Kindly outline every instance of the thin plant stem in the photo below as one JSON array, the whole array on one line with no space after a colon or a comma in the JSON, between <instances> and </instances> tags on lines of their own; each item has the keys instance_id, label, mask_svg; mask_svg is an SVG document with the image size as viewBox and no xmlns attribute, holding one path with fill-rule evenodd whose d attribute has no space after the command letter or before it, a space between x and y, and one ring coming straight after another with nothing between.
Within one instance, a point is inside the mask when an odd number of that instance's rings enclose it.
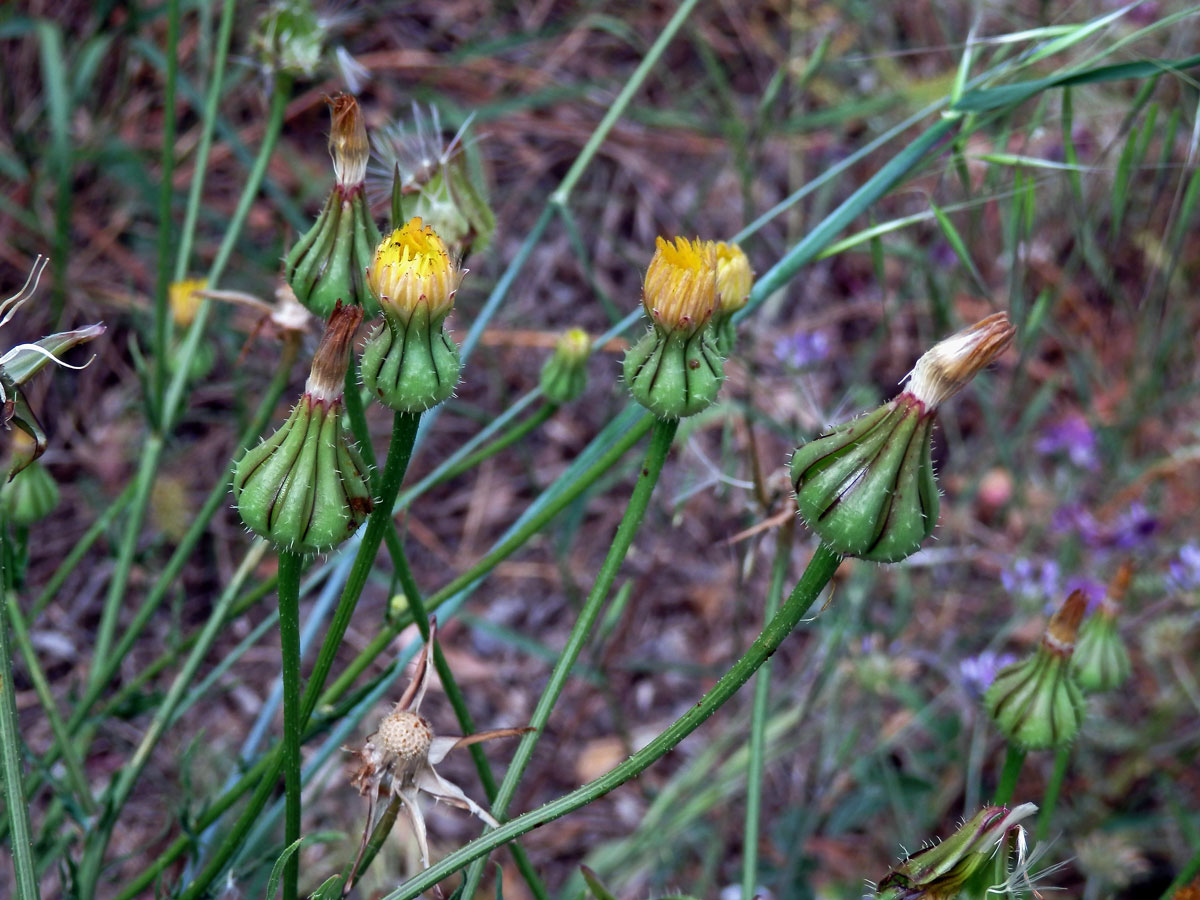
<instances>
[{"instance_id":1,"label":"thin plant stem","mask_svg":"<svg viewBox=\"0 0 1200 900\"><path fill-rule=\"evenodd\" d=\"M749 900L754 897L758 878L758 845L760 825L761 801L766 745L766 728L769 704L771 663L767 660L755 676L754 694L750 727L746 795L746 812L743 844L742 899ZM764 608L764 621L768 623L775 614L782 599L785 580L791 556L793 537L793 520L789 519L778 531L770 584Z\"/></svg>"},{"instance_id":2,"label":"thin plant stem","mask_svg":"<svg viewBox=\"0 0 1200 900\"><path fill-rule=\"evenodd\" d=\"M156 422L160 421L161 405L164 394L169 353L170 315L168 304L168 289L170 282L170 271L167 261L172 245L172 216L173 182L176 142L175 98L178 69L178 46L180 27L180 0L167 0L167 49L163 105L164 109L161 160L157 257L157 273L154 302L154 366L149 407Z\"/></svg>"},{"instance_id":3,"label":"thin plant stem","mask_svg":"<svg viewBox=\"0 0 1200 900\"><path fill-rule=\"evenodd\" d=\"M1026 751L1011 743L1007 745L1005 759L999 783L994 796L993 803L1000 806L1007 805L1013 797L1018 779L1026 756Z\"/></svg>"},{"instance_id":4,"label":"thin plant stem","mask_svg":"<svg viewBox=\"0 0 1200 900\"><path fill-rule=\"evenodd\" d=\"M841 555L819 544L804 573L785 603L746 652L697 703L642 749L601 777L559 798L503 824L450 855L386 896L385 900L412 900L464 866L537 827L583 807L639 775L693 732L730 698L774 652L800 622L829 582L841 561Z\"/></svg>"},{"instance_id":5,"label":"thin plant stem","mask_svg":"<svg viewBox=\"0 0 1200 900\"><path fill-rule=\"evenodd\" d=\"M1040 843L1048 837L1050 827L1069 763L1070 757L1070 744L1057 749L1054 766L1051 777L1046 786L1040 811L1036 826L1035 837L1036 842Z\"/></svg>"},{"instance_id":6,"label":"thin plant stem","mask_svg":"<svg viewBox=\"0 0 1200 900\"><path fill-rule=\"evenodd\" d=\"M68 780L83 810L89 815L96 813L96 804L82 766L82 762L71 741L48 681L40 664L27 625L14 598L8 605L8 618L15 640L55 738L65 750L63 757Z\"/></svg>"},{"instance_id":7,"label":"thin plant stem","mask_svg":"<svg viewBox=\"0 0 1200 900\"><path fill-rule=\"evenodd\" d=\"M337 652L371 570L386 529L393 528L391 510L408 466L420 421L420 414L396 413L386 462L380 482L379 499L369 518L352 567L300 702L300 728L305 728L314 711ZM253 795L237 821L202 869L180 895L180 900L195 900L204 895L239 847L271 795L283 761L281 752L272 752ZM128 890L121 897L130 897L137 894Z\"/></svg>"},{"instance_id":8,"label":"thin plant stem","mask_svg":"<svg viewBox=\"0 0 1200 900\"><path fill-rule=\"evenodd\" d=\"M492 805L492 814L498 818L504 815L575 664L587 641L604 606L613 583L640 526L679 425L679 419L655 421L646 456L626 509L605 559L531 717L529 725L533 730L522 737ZM468 871L463 897L470 900L483 874L484 860L480 858Z\"/></svg>"},{"instance_id":9,"label":"thin plant stem","mask_svg":"<svg viewBox=\"0 0 1200 900\"><path fill-rule=\"evenodd\" d=\"M266 547L265 541L257 540L248 552L214 606L199 639L165 697L156 709L154 718L132 756L119 772L111 788L103 799L103 810L99 821L90 828L79 875L80 895L84 897L94 896L105 852L109 844L112 832L153 750L174 719L175 712L205 657L215 641L234 601L248 577L261 560Z\"/></svg>"},{"instance_id":10,"label":"thin plant stem","mask_svg":"<svg viewBox=\"0 0 1200 900\"><path fill-rule=\"evenodd\" d=\"M0 682L0 767L3 771L4 796L10 833L8 842L11 849L15 878L16 897L20 900L38 900L39 891L32 851L32 831L23 786L21 744L11 655L8 637L8 616L6 612L9 600L8 579L10 575L7 559L1 563L5 570L0 575ZM0 521L0 540L7 544L6 524Z\"/></svg>"},{"instance_id":11,"label":"thin plant stem","mask_svg":"<svg viewBox=\"0 0 1200 900\"><path fill-rule=\"evenodd\" d=\"M281 646L284 720L283 765L285 784L285 846L289 847L300 838L302 789L300 749L301 737L299 587L305 559L301 554L282 548L279 552L279 625ZM285 865L283 876L283 900L296 900L299 870L299 852L292 854Z\"/></svg>"},{"instance_id":12,"label":"thin plant stem","mask_svg":"<svg viewBox=\"0 0 1200 900\"><path fill-rule=\"evenodd\" d=\"M1180 870L1176 877L1162 894L1158 900L1173 900L1184 886L1192 882L1200 873L1200 844L1196 845L1192 856Z\"/></svg>"}]
</instances>

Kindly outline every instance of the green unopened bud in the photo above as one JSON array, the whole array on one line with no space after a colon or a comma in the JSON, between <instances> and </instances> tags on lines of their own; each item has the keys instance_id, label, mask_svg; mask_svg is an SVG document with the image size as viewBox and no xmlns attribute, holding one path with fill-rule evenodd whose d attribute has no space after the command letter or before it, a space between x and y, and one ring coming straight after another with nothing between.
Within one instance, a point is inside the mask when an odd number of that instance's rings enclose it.
<instances>
[{"instance_id":1,"label":"green unopened bud","mask_svg":"<svg viewBox=\"0 0 1200 900\"><path fill-rule=\"evenodd\" d=\"M321 60L327 30L312 3L307 0L274 0L261 15L252 39L267 71L284 73L297 77L311 78L316 72Z\"/></svg>"},{"instance_id":2,"label":"green unopened bud","mask_svg":"<svg viewBox=\"0 0 1200 900\"><path fill-rule=\"evenodd\" d=\"M462 156L455 156L431 176L428 182L422 185L413 202L405 204L405 209L426 222L458 253L464 255L470 252L484 249L488 245L495 230L495 218L482 189L473 184L466 161Z\"/></svg>"},{"instance_id":3,"label":"green unopened bud","mask_svg":"<svg viewBox=\"0 0 1200 900\"><path fill-rule=\"evenodd\" d=\"M1036 804L1024 803L1010 810L1002 806L986 806L965 822L955 834L906 858L878 882L876 896L888 900L941 900L955 897L962 888L994 858L1011 836L1015 838L1019 864L1024 862L1025 847L1023 830L1019 823L1037 811Z\"/></svg>"},{"instance_id":4,"label":"green unopened bud","mask_svg":"<svg viewBox=\"0 0 1200 900\"><path fill-rule=\"evenodd\" d=\"M746 305L753 282L753 272L745 254L738 245L719 242L715 244L717 256L717 283L718 301L713 320L713 327L717 349L722 356L727 357L732 353L737 338L732 316Z\"/></svg>"},{"instance_id":5,"label":"green unopened bud","mask_svg":"<svg viewBox=\"0 0 1200 900\"><path fill-rule=\"evenodd\" d=\"M27 526L47 517L58 504L60 497L58 485L45 467L34 461L13 463L18 472L3 488L3 502L9 520L18 525ZM24 440L16 442L26 444L25 448L16 450L13 457L28 456L33 450L32 439L22 436Z\"/></svg>"},{"instance_id":6,"label":"green unopened bud","mask_svg":"<svg viewBox=\"0 0 1200 900\"><path fill-rule=\"evenodd\" d=\"M1071 668L1084 691L1095 692L1113 690L1125 682L1131 674L1130 658L1118 628L1118 618L1121 601L1128 587L1132 572L1132 565L1127 562L1121 566L1107 592L1096 611L1082 626L1071 660Z\"/></svg>"},{"instance_id":7,"label":"green unopened bud","mask_svg":"<svg viewBox=\"0 0 1200 900\"><path fill-rule=\"evenodd\" d=\"M240 516L252 531L293 552L311 553L328 551L352 535L373 508L364 465L341 423L343 386L354 335L363 315L360 307L336 305L315 356L305 391L286 422L275 434L243 456L235 470L233 488Z\"/></svg>"},{"instance_id":8,"label":"green unopened bud","mask_svg":"<svg viewBox=\"0 0 1200 900\"><path fill-rule=\"evenodd\" d=\"M293 247L285 259L284 276L300 303L316 315L327 319L337 302L361 306L372 316L378 311L366 282L366 269L370 265L380 234L369 211L364 185L369 146L357 101L348 93L331 98L332 127L329 145L336 178L336 183L314 225Z\"/></svg>"},{"instance_id":9,"label":"green unopened bud","mask_svg":"<svg viewBox=\"0 0 1200 900\"><path fill-rule=\"evenodd\" d=\"M937 407L962 387L1010 342L1014 332L1004 313L996 314L945 340L922 356L908 377L905 391L873 412L842 425L799 448L792 457L791 472L799 514L829 548L839 553L882 562L896 562L914 553L932 532L938 520L939 500L931 456L931 436Z\"/></svg>"},{"instance_id":10,"label":"green unopened bud","mask_svg":"<svg viewBox=\"0 0 1200 900\"><path fill-rule=\"evenodd\" d=\"M587 365L591 344L589 336L582 329L574 328L564 333L558 341L554 352L543 367L540 377L540 385L544 395L550 402L560 405L573 401L585 390L587 379Z\"/></svg>"},{"instance_id":11,"label":"green unopened bud","mask_svg":"<svg viewBox=\"0 0 1200 900\"><path fill-rule=\"evenodd\" d=\"M643 306L653 328L625 354L624 377L634 398L662 420L677 419L700 412L714 402L724 379L723 361L713 342L709 325L716 306L717 258L713 242L677 238L673 244L658 236L655 253L647 270L643 291Z\"/></svg>"},{"instance_id":12,"label":"green unopened bud","mask_svg":"<svg viewBox=\"0 0 1200 900\"><path fill-rule=\"evenodd\" d=\"M1065 745L1073 739L1081 727L1085 710L1084 694L1071 671L1070 661L1078 630L1087 604L1085 592L1076 589L1052 617L1041 642L1032 655L1001 670L983 698L985 706L1000 730L1009 742L1027 750L1045 749Z\"/></svg>"},{"instance_id":13,"label":"green unopened bud","mask_svg":"<svg viewBox=\"0 0 1200 900\"><path fill-rule=\"evenodd\" d=\"M369 338L360 360L363 382L383 404L394 410L412 413L424 411L449 398L458 382L461 366L458 348L443 326L464 273L453 260L440 237L416 217L381 241L368 274L369 283L383 309L384 319Z\"/></svg>"}]
</instances>

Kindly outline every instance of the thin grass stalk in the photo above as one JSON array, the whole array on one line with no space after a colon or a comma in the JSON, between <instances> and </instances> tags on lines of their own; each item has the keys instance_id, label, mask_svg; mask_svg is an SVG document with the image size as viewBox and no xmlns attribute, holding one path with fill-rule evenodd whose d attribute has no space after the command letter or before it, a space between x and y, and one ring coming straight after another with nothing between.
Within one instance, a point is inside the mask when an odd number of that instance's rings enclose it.
<instances>
[{"instance_id":1,"label":"thin grass stalk","mask_svg":"<svg viewBox=\"0 0 1200 900\"><path fill-rule=\"evenodd\" d=\"M11 655L8 637L7 606L9 599L8 580L10 576L8 559L2 561L5 570L0 574L0 682L0 765L3 771L4 796L9 826L9 844L12 854L17 900L38 900L39 891L32 851L32 831L23 785L21 744ZM6 523L0 521L0 540L7 545Z\"/></svg>"},{"instance_id":2,"label":"thin grass stalk","mask_svg":"<svg viewBox=\"0 0 1200 900\"><path fill-rule=\"evenodd\" d=\"M648 450L626 509L601 568L530 719L531 731L522 737L492 805L492 814L498 818L504 815L580 653L583 649L606 602L612 585L642 522L679 425L679 420L655 420ZM485 860L479 859L468 872L463 894L464 900L472 898L482 876Z\"/></svg>"},{"instance_id":3,"label":"thin grass stalk","mask_svg":"<svg viewBox=\"0 0 1200 900\"><path fill-rule=\"evenodd\" d=\"M340 644L371 570L386 529L392 528L391 511L410 459L420 421L420 414L395 413L392 436L379 490L379 501L369 517L354 563L300 702L300 729L306 727L315 709ZM198 900L221 874L229 860L239 847L273 792L274 783L283 764L282 753L275 751L266 757L269 761L254 794L234 826L214 852L209 861L180 895L180 900ZM123 896L134 896L127 891Z\"/></svg>"},{"instance_id":4,"label":"thin grass stalk","mask_svg":"<svg viewBox=\"0 0 1200 900\"><path fill-rule=\"evenodd\" d=\"M89 688L96 686L99 662L109 660L112 643L148 501L162 451L166 432L170 429L187 384L190 365L205 327L211 300L203 300L178 356L178 368L166 391L159 428L148 436L135 482L137 486L98 629L88 681ZM259 154L245 185L236 210L229 223L225 236L210 270L208 279L210 287L216 284L228 260L265 173L282 125L291 83L282 78L277 81L270 112Z\"/></svg>"},{"instance_id":5,"label":"thin grass stalk","mask_svg":"<svg viewBox=\"0 0 1200 900\"><path fill-rule=\"evenodd\" d=\"M89 830L83 861L80 868L81 897L94 896L104 855L121 813L154 749L174 719L176 710L205 657L215 641L243 584L260 561L266 548L265 541L256 540L214 606L200 636L164 699L155 711L154 717L133 755L119 773L111 788L103 799L104 808L100 821Z\"/></svg>"},{"instance_id":6,"label":"thin grass stalk","mask_svg":"<svg viewBox=\"0 0 1200 900\"><path fill-rule=\"evenodd\" d=\"M1006 754L1000 779L993 799L993 803L1000 806L1007 805L1014 795L1016 786L1026 755L1026 751L1012 744L1007 744Z\"/></svg>"},{"instance_id":7,"label":"thin grass stalk","mask_svg":"<svg viewBox=\"0 0 1200 900\"><path fill-rule=\"evenodd\" d=\"M40 664L26 623L15 599L8 604L8 618L14 638L45 714L51 726L51 731L59 745L65 749L63 760L67 774L67 780L81 807L89 815L95 814L97 808L90 786L84 773L82 762L71 741L48 681Z\"/></svg>"},{"instance_id":8,"label":"thin grass stalk","mask_svg":"<svg viewBox=\"0 0 1200 900\"><path fill-rule=\"evenodd\" d=\"M1056 750L1054 766L1051 777L1046 786L1035 830L1035 842L1040 843L1049 836L1049 831L1069 763L1071 748L1069 744Z\"/></svg>"},{"instance_id":9,"label":"thin grass stalk","mask_svg":"<svg viewBox=\"0 0 1200 900\"><path fill-rule=\"evenodd\" d=\"M233 0L226 0L223 4L209 86L201 116L199 140L196 149L194 165L183 223L181 228L174 266L173 281L183 281L187 276L198 215L208 167L208 161L211 150L231 38L236 4ZM166 61L169 70L172 66L173 52Z\"/></svg>"},{"instance_id":10,"label":"thin grass stalk","mask_svg":"<svg viewBox=\"0 0 1200 900\"><path fill-rule=\"evenodd\" d=\"M468 471L489 458L501 452L521 440L539 427L555 414L558 409L558 404L547 402L532 415L516 424L495 440L443 471L433 484L437 484L455 477Z\"/></svg>"},{"instance_id":11,"label":"thin grass stalk","mask_svg":"<svg viewBox=\"0 0 1200 900\"><path fill-rule=\"evenodd\" d=\"M758 878L758 845L760 829L761 799L766 749L766 729L769 705L771 665L769 659L755 675L754 695L750 727L746 793L746 811L743 846L742 885L742 899L747 900L754 897ZM769 622L777 612L782 596L793 545L793 520L789 519L778 531L770 583L764 609L764 622Z\"/></svg>"},{"instance_id":12,"label":"thin grass stalk","mask_svg":"<svg viewBox=\"0 0 1200 900\"><path fill-rule=\"evenodd\" d=\"M300 748L301 739L299 587L305 559L301 554L286 550L279 550L279 625L281 645L284 719L283 766L285 785L285 846L290 846L300 839L302 790ZM286 861L283 876L283 900L296 900L298 894L299 854L294 852Z\"/></svg>"},{"instance_id":13,"label":"thin grass stalk","mask_svg":"<svg viewBox=\"0 0 1200 900\"><path fill-rule=\"evenodd\" d=\"M160 172L159 220L154 307L154 357L153 376L148 407L155 423L160 422L161 406L165 389L171 323L168 302L168 289L171 281L168 260L172 244L172 208L176 134L175 98L178 67L178 47L180 28L179 0L167 0L167 46L163 109L163 130Z\"/></svg>"},{"instance_id":14,"label":"thin grass stalk","mask_svg":"<svg viewBox=\"0 0 1200 900\"><path fill-rule=\"evenodd\" d=\"M775 651L803 618L829 582L843 557L819 544L804 573L787 600L747 651L696 704L642 749L603 776L537 809L505 823L456 851L386 896L385 900L412 900L461 868L533 829L584 806L639 775L693 732L730 698Z\"/></svg>"}]
</instances>

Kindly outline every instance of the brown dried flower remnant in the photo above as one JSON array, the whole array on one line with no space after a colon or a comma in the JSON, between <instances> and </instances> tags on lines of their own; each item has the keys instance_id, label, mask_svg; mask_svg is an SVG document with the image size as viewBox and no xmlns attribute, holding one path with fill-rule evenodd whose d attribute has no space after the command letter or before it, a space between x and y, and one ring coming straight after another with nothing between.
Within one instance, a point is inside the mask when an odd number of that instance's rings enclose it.
<instances>
[{"instance_id":1,"label":"brown dried flower remnant","mask_svg":"<svg viewBox=\"0 0 1200 900\"><path fill-rule=\"evenodd\" d=\"M331 111L332 124L329 142L329 151L332 158L337 185L345 192L362 187L365 179L370 150L366 128L358 103L353 94L341 93L326 99Z\"/></svg>"},{"instance_id":2,"label":"brown dried flower remnant","mask_svg":"<svg viewBox=\"0 0 1200 900\"><path fill-rule=\"evenodd\" d=\"M989 316L970 327L960 331L940 342L921 356L906 378L906 391L922 402L928 410L935 409L960 390L1010 344L1015 333L1006 313L1000 312Z\"/></svg>"},{"instance_id":3,"label":"brown dried flower remnant","mask_svg":"<svg viewBox=\"0 0 1200 900\"><path fill-rule=\"evenodd\" d=\"M352 885L371 828L376 804L381 790L387 789L402 800L416 838L423 867L430 866L426 826L417 795L422 791L437 800L467 810L492 827L500 824L456 785L438 774L435 768L452 750L492 739L521 735L533 729L512 728L487 731L465 736L437 736L419 710L430 678L430 652L436 638L436 620L431 620L429 641L419 655L413 677L401 698L360 750L355 751L358 761L350 780L368 800L368 817L358 858L346 886Z\"/></svg>"}]
</instances>

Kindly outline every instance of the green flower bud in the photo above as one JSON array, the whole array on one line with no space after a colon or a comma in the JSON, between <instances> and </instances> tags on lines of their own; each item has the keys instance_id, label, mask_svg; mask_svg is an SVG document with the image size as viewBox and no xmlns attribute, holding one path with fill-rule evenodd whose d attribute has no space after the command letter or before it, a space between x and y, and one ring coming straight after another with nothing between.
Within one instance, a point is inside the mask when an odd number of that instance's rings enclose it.
<instances>
[{"instance_id":1,"label":"green flower bud","mask_svg":"<svg viewBox=\"0 0 1200 900\"><path fill-rule=\"evenodd\" d=\"M271 72L281 72L297 77L312 78L321 61L327 29L311 2L307 0L276 0L268 5L259 19L255 33L252 38L264 67Z\"/></svg>"},{"instance_id":2,"label":"green flower bud","mask_svg":"<svg viewBox=\"0 0 1200 900\"><path fill-rule=\"evenodd\" d=\"M905 391L877 410L840 426L797 449L790 463L799 515L830 549L840 553L881 562L895 562L913 554L932 532L938 520L939 500L931 456L931 438L936 409L974 376L1010 342L1014 332L1005 314L999 313L941 342L920 358L908 377Z\"/></svg>"},{"instance_id":3,"label":"green flower bud","mask_svg":"<svg viewBox=\"0 0 1200 900\"><path fill-rule=\"evenodd\" d=\"M17 525L28 526L48 516L58 504L60 498L59 489L54 479L46 469L38 462L30 462L22 466L17 473L3 488L3 500L8 518Z\"/></svg>"},{"instance_id":4,"label":"green flower bud","mask_svg":"<svg viewBox=\"0 0 1200 900\"><path fill-rule=\"evenodd\" d=\"M240 515L247 526L256 533L293 552L313 553L328 551L352 535L373 508L364 465L341 423L343 385L354 335L362 316L361 308L338 303L316 353L306 389L288 419L274 435L244 455L237 465L232 486Z\"/></svg>"},{"instance_id":5,"label":"green flower bud","mask_svg":"<svg viewBox=\"0 0 1200 900\"><path fill-rule=\"evenodd\" d=\"M330 100L333 124L329 144L337 181L314 225L292 248L285 259L284 276L300 303L316 315L325 318L331 315L336 302L362 306L372 317L378 311L366 282L366 270L381 236L370 214L364 188L369 147L365 128L356 100L349 94L340 94Z\"/></svg>"},{"instance_id":6,"label":"green flower bud","mask_svg":"<svg viewBox=\"0 0 1200 900\"><path fill-rule=\"evenodd\" d=\"M655 253L647 270L643 291L643 308L653 324L651 330L636 344L627 351L624 362L624 377L634 398L661 419L677 419L700 412L715 400L724 378L723 360L713 343L709 326L717 301L717 253L713 242L677 238L673 244L658 236Z\"/></svg>"},{"instance_id":7,"label":"green flower bud","mask_svg":"<svg viewBox=\"0 0 1200 900\"><path fill-rule=\"evenodd\" d=\"M1042 641L1032 655L1003 669L985 694L984 701L987 710L1009 742L1027 750L1047 749L1068 744L1080 730L1085 711L1085 702L1082 690L1071 671L1070 661L1077 633L1087 602L1084 592L1076 589L1052 617Z\"/></svg>"},{"instance_id":8,"label":"green flower bud","mask_svg":"<svg viewBox=\"0 0 1200 900\"><path fill-rule=\"evenodd\" d=\"M417 217L380 242L367 277L382 309L385 320L374 331L363 350L360 367L364 384L385 405L397 411L413 413L428 409L449 398L458 382L461 365L457 346L444 329L444 322L452 307L463 272L453 260L440 237Z\"/></svg>"},{"instance_id":9,"label":"green flower bud","mask_svg":"<svg viewBox=\"0 0 1200 900\"><path fill-rule=\"evenodd\" d=\"M888 900L941 900L955 897L968 881L981 872L1011 836L1016 838L1018 865L1023 864L1025 853L1023 828L1018 824L1038 810L1036 804L1024 803L1010 810L1002 806L986 806L963 824L955 834L942 841L910 855L878 882L876 896Z\"/></svg>"},{"instance_id":10,"label":"green flower bud","mask_svg":"<svg viewBox=\"0 0 1200 900\"><path fill-rule=\"evenodd\" d=\"M1082 625L1071 661L1071 668L1084 691L1095 692L1113 690L1125 682L1131 674L1130 657L1119 632L1117 620L1121 601L1127 589L1132 573L1132 566L1127 562L1122 565L1095 613Z\"/></svg>"},{"instance_id":11,"label":"green flower bud","mask_svg":"<svg viewBox=\"0 0 1200 900\"><path fill-rule=\"evenodd\" d=\"M560 337L553 354L543 367L540 377L540 385L544 395L551 403L562 405L574 400L585 390L587 379L586 363L590 352L591 343L587 333L574 327Z\"/></svg>"}]
</instances>

